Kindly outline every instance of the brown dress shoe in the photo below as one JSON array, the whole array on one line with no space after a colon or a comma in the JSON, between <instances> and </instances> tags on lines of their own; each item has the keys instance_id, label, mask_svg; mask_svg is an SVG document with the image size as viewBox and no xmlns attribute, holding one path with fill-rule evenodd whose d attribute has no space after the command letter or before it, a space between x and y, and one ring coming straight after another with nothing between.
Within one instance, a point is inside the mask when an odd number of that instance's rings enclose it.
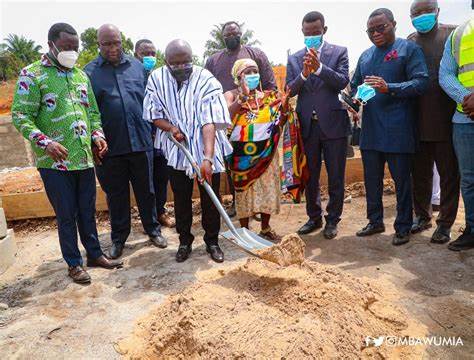
<instances>
[{"instance_id":1,"label":"brown dress shoe","mask_svg":"<svg viewBox=\"0 0 474 360\"><path fill-rule=\"evenodd\" d=\"M68 272L69 277L71 277L75 283L83 284L91 282L91 278L89 274L84 270L82 266L76 266L72 267L69 267Z\"/></svg>"},{"instance_id":2,"label":"brown dress shoe","mask_svg":"<svg viewBox=\"0 0 474 360\"><path fill-rule=\"evenodd\" d=\"M170 228L172 228L176 226L176 223L174 218L169 216L165 213L162 214L158 216L158 222L163 226Z\"/></svg>"},{"instance_id":3,"label":"brown dress shoe","mask_svg":"<svg viewBox=\"0 0 474 360\"><path fill-rule=\"evenodd\" d=\"M123 266L123 261L119 260L115 260L109 259L103 255L96 259L92 259L88 258L87 261L87 266L90 267L100 267L108 269L119 268Z\"/></svg>"}]
</instances>

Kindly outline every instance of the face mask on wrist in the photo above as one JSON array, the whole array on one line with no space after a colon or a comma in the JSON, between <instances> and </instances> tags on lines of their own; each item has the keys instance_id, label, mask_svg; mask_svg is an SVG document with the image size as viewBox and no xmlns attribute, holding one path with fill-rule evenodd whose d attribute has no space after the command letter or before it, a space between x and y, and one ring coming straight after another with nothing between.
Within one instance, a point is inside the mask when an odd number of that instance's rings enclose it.
<instances>
[{"instance_id":1,"label":"face mask on wrist","mask_svg":"<svg viewBox=\"0 0 474 360\"><path fill-rule=\"evenodd\" d=\"M59 64L66 68L71 69L73 68L76 63L78 58L78 54L77 52L72 50L70 51L59 51L53 41L53 45L57 52L58 52L56 56L55 56Z\"/></svg>"},{"instance_id":2,"label":"face mask on wrist","mask_svg":"<svg viewBox=\"0 0 474 360\"><path fill-rule=\"evenodd\" d=\"M312 47L315 51L316 50L321 46L322 42L322 35L317 35L313 36L305 36L304 38L304 42L308 50Z\"/></svg>"},{"instance_id":3,"label":"face mask on wrist","mask_svg":"<svg viewBox=\"0 0 474 360\"><path fill-rule=\"evenodd\" d=\"M355 98L360 100L363 104L367 104L365 103L376 95L376 92L374 88L364 83L358 86L357 91Z\"/></svg>"},{"instance_id":4,"label":"face mask on wrist","mask_svg":"<svg viewBox=\"0 0 474 360\"><path fill-rule=\"evenodd\" d=\"M241 37L239 36L232 36L224 39L225 43L227 49L231 50L235 50L240 44L241 40Z\"/></svg>"},{"instance_id":5,"label":"face mask on wrist","mask_svg":"<svg viewBox=\"0 0 474 360\"><path fill-rule=\"evenodd\" d=\"M416 30L421 33L426 33L432 30L436 23L436 13L430 13L426 14L423 14L412 19L412 23Z\"/></svg>"},{"instance_id":6,"label":"face mask on wrist","mask_svg":"<svg viewBox=\"0 0 474 360\"><path fill-rule=\"evenodd\" d=\"M155 66L156 62L156 58L153 56L144 56L143 59L143 65L145 69L145 70L149 71L153 69Z\"/></svg>"},{"instance_id":7,"label":"face mask on wrist","mask_svg":"<svg viewBox=\"0 0 474 360\"><path fill-rule=\"evenodd\" d=\"M253 90L257 88L260 82L260 74L256 73L258 74L249 74L245 75L245 81L250 90Z\"/></svg>"}]
</instances>

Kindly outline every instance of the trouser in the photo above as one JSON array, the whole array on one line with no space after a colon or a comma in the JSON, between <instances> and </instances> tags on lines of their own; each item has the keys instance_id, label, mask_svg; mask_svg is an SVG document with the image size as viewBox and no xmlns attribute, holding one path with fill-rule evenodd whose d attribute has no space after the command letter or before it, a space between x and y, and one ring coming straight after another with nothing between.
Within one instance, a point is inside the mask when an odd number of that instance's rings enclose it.
<instances>
[{"instance_id":1,"label":"trouser","mask_svg":"<svg viewBox=\"0 0 474 360\"><path fill-rule=\"evenodd\" d=\"M38 169L44 184L45 190L56 216L60 246L63 258L70 267L82 265L83 261L78 246L77 231L79 231L79 236L89 258L95 259L103 255L98 238L95 216L96 192L96 186L94 170L93 168L85 170L69 171L62 171L51 169Z\"/></svg>"},{"instance_id":2,"label":"trouser","mask_svg":"<svg viewBox=\"0 0 474 360\"><path fill-rule=\"evenodd\" d=\"M157 153L155 152L153 160L153 178L154 188L156 200L156 206L157 216L163 215L166 211L165 206L167 198L167 189L169 178L169 172L166 159L162 153Z\"/></svg>"},{"instance_id":3,"label":"trouser","mask_svg":"<svg viewBox=\"0 0 474 360\"><path fill-rule=\"evenodd\" d=\"M364 178L366 191L367 211L367 217L370 223L375 224L383 224L383 204L382 200L383 192L384 167L387 162L392 177L395 183L397 203L397 214L394 225L395 231L402 234L409 233L411 229L413 219L412 208L412 182L411 178L412 154L404 153L388 153L371 150L362 150L362 156L364 171Z\"/></svg>"},{"instance_id":4,"label":"trouser","mask_svg":"<svg viewBox=\"0 0 474 360\"><path fill-rule=\"evenodd\" d=\"M309 179L305 189L307 214L310 219L316 220L321 218L323 211L321 205L320 182L320 175L322 164L322 156L324 156L324 160L328 177L328 185L329 199L326 210L327 214L325 217L327 223L337 224L340 221L344 202L345 167L346 167L347 148L348 138L344 137L336 139L321 140L321 131L318 126L313 126L310 136L304 140L304 149L307 159L309 174Z\"/></svg>"},{"instance_id":5,"label":"trouser","mask_svg":"<svg viewBox=\"0 0 474 360\"><path fill-rule=\"evenodd\" d=\"M472 234L474 231L474 151L474 123L470 123L466 124L453 124L453 141L456 155L458 160L461 182L461 191L464 203L465 211L465 216L466 226L470 228Z\"/></svg>"},{"instance_id":6,"label":"trouser","mask_svg":"<svg viewBox=\"0 0 474 360\"><path fill-rule=\"evenodd\" d=\"M435 164L440 176L441 197L440 202L440 212L436 221L438 225L450 228L453 224L456 218L458 207L460 189L459 188L459 172L456 157L452 142L420 142L418 150L414 157L413 174L414 211L416 216L426 219L431 219L432 213L433 173L433 165Z\"/></svg>"},{"instance_id":7,"label":"trouser","mask_svg":"<svg viewBox=\"0 0 474 360\"><path fill-rule=\"evenodd\" d=\"M155 236L161 233L160 225L157 220L155 196L153 186L153 151L148 152L138 152L104 158L101 165L96 167L97 175L101 186L106 194L111 225L111 238L113 243L120 244L124 244L130 234L131 228L130 201L130 189L129 184L131 182L137 204L142 224L145 231L149 236Z\"/></svg>"},{"instance_id":8,"label":"trouser","mask_svg":"<svg viewBox=\"0 0 474 360\"><path fill-rule=\"evenodd\" d=\"M170 167L170 181L174 196L174 202L176 222L176 229L179 235L180 245L191 245L195 237L191 233L192 220L193 216L192 209L192 197L194 180L189 178L184 171L176 170ZM205 232L204 239L205 243L209 246L213 245L217 245L220 228L220 215L217 209L213 204L211 199L203 187L199 185L200 198L201 202L201 214L202 226ZM213 174L212 181L212 188L219 198L220 173Z\"/></svg>"}]
</instances>

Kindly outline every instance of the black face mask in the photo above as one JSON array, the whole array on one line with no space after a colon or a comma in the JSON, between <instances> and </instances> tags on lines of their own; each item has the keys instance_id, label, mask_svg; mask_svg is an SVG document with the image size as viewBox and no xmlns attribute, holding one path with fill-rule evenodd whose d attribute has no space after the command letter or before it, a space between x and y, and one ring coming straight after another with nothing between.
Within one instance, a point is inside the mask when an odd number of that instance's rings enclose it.
<instances>
[{"instance_id":1,"label":"black face mask","mask_svg":"<svg viewBox=\"0 0 474 360\"><path fill-rule=\"evenodd\" d=\"M241 37L239 36L231 36L233 37L229 37L224 40L226 45L227 49L232 50L233 50L237 49L240 44L241 40Z\"/></svg>"},{"instance_id":2,"label":"black face mask","mask_svg":"<svg viewBox=\"0 0 474 360\"><path fill-rule=\"evenodd\" d=\"M168 66L171 73L177 82L183 82L189 79L193 71L193 66L190 62L190 64L187 64L183 67L178 67L180 68L169 66Z\"/></svg>"}]
</instances>

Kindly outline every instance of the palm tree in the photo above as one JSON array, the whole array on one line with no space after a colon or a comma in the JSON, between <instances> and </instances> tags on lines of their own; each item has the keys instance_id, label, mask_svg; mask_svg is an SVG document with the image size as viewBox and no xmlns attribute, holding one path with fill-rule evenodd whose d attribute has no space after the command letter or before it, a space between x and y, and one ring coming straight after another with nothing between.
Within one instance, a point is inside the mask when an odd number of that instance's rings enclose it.
<instances>
[{"instance_id":1,"label":"palm tree","mask_svg":"<svg viewBox=\"0 0 474 360\"><path fill-rule=\"evenodd\" d=\"M40 56L40 51L42 47L40 45L36 45L33 40L29 40L23 36L19 36L15 34L9 34L7 38L4 39L5 42L2 47L5 51L9 53L26 64L36 61Z\"/></svg>"},{"instance_id":2,"label":"palm tree","mask_svg":"<svg viewBox=\"0 0 474 360\"><path fill-rule=\"evenodd\" d=\"M221 50L226 48L225 42L223 38L222 33L224 23L214 26L210 33L211 39L207 40L205 45L205 49L204 56L205 59L217 52ZM254 31L247 28L243 33L241 37L241 43L247 45L251 46L256 45L261 43L257 39L252 39L254 35ZM245 23L240 23L239 26L242 30Z\"/></svg>"}]
</instances>

